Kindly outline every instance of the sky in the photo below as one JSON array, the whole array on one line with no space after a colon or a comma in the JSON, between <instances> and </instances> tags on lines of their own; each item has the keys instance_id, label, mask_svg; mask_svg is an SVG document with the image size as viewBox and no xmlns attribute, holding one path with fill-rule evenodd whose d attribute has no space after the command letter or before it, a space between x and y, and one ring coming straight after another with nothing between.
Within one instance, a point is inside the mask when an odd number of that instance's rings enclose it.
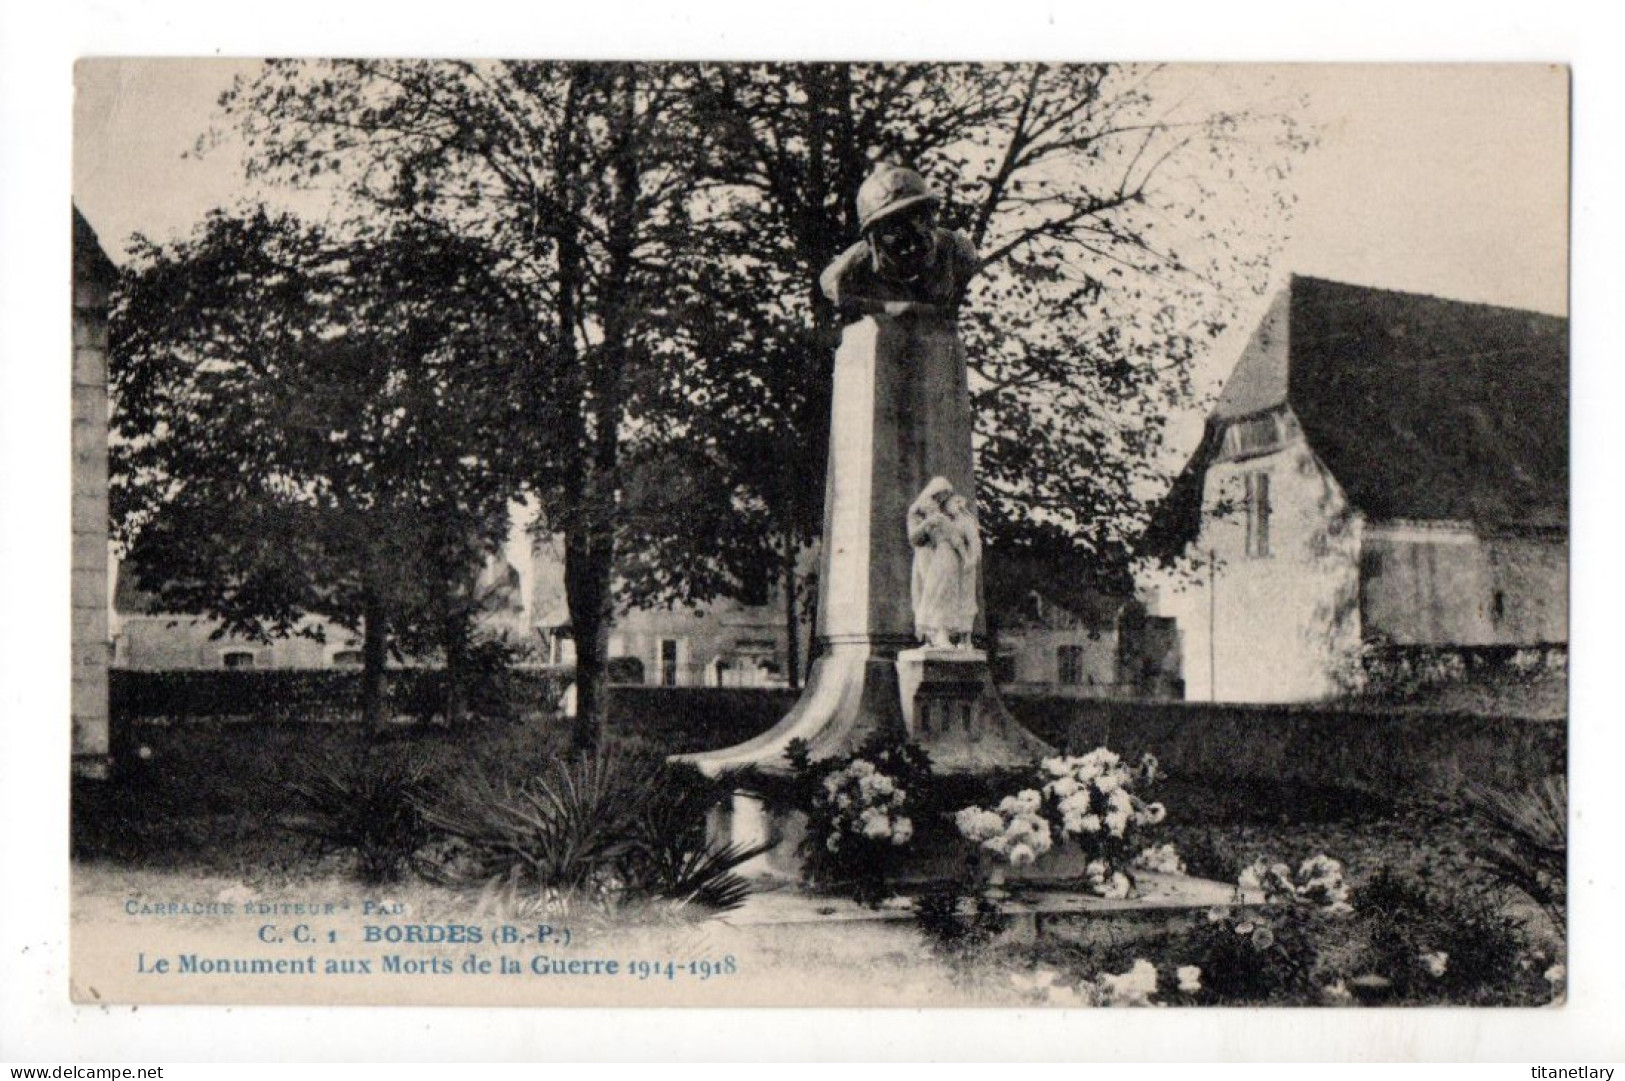
<instances>
[{"instance_id":1,"label":"sky","mask_svg":"<svg viewBox=\"0 0 1625 1081\"><path fill-rule=\"evenodd\" d=\"M1302 119L1320 142L1297 163L1291 182L1299 201L1289 244L1277 266L1277 278L1291 272L1565 315L1567 299L1568 77L1565 69L1546 65L1302 65L1230 67L1221 82L1244 95L1267 81L1277 99L1308 97ZM183 235L206 211L243 195L240 148L229 142L200 157L193 149L215 121L217 99L235 75L253 72L253 61L90 60L76 69L74 198L117 261L133 231L161 240Z\"/></svg>"},{"instance_id":2,"label":"sky","mask_svg":"<svg viewBox=\"0 0 1625 1081\"><path fill-rule=\"evenodd\" d=\"M1217 394L1275 289L1294 274L1567 315L1568 269L1568 70L1539 64L1297 64L1293 65L1195 65L1172 72L1171 88L1215 107L1292 107L1317 143L1294 161L1289 186L1297 201L1283 251L1272 266L1272 288L1259 297L1238 291L1238 317L1196 362L1194 400L1171 416L1163 467L1175 471L1199 440L1206 405ZM199 154L200 139L220 125L217 100L237 76L251 76L257 65L251 60L124 59L83 60L75 68L74 198L113 258L122 262L132 233L164 241L185 236L210 209L264 194L244 184L242 147L229 134ZM321 197L280 193L268 200L319 218L328 208ZM1260 231L1283 229L1263 206L1251 222Z\"/></svg>"}]
</instances>

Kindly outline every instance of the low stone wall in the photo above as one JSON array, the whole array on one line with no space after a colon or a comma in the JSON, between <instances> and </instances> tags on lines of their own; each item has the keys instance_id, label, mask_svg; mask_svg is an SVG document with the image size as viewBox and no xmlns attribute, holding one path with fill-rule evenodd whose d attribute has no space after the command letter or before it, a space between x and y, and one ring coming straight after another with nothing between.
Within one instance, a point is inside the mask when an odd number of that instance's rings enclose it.
<instances>
[{"instance_id":1,"label":"low stone wall","mask_svg":"<svg viewBox=\"0 0 1625 1081\"><path fill-rule=\"evenodd\" d=\"M1103 744L1129 757L1153 752L1167 770L1189 777L1265 778L1375 790L1399 798L1422 789L1447 794L1471 784L1520 788L1550 774L1566 772L1567 725L1559 722L1400 710L1366 710L1328 706L1260 705L1014 698L1006 703L1015 717L1058 748L1078 753Z\"/></svg>"},{"instance_id":2,"label":"low stone wall","mask_svg":"<svg viewBox=\"0 0 1625 1081\"><path fill-rule=\"evenodd\" d=\"M646 739L669 749L673 753L688 753L731 746L761 734L778 722L794 705L799 693L784 689L760 688L688 688L641 686L612 686L610 693L611 726L618 735Z\"/></svg>"},{"instance_id":3,"label":"low stone wall","mask_svg":"<svg viewBox=\"0 0 1625 1081\"><path fill-rule=\"evenodd\" d=\"M1559 722L1400 710L1284 705L1238 705L1051 697L1009 696L1005 704L1020 722L1060 750L1079 753L1104 745L1129 757L1153 752L1165 768L1187 778L1283 780L1311 785L1369 789L1396 798L1422 791L1451 794L1470 784L1517 789L1566 769L1567 725ZM663 688L615 688L611 711L618 731L671 742L681 751L714 749L740 742L766 730L788 711L796 696L788 691Z\"/></svg>"},{"instance_id":4,"label":"low stone wall","mask_svg":"<svg viewBox=\"0 0 1625 1081\"><path fill-rule=\"evenodd\" d=\"M1422 789L1449 794L1473 783L1505 788L1523 786L1566 769L1566 723L1406 710L1328 706L1239 705L1009 695L1005 704L1016 718L1059 750L1081 752L1103 745L1130 757L1153 752L1167 769L1186 778L1267 779L1374 790L1398 798ZM356 719L360 674L348 670L156 673L114 670L114 723L156 719L331 720ZM617 735L645 740L675 754L729 747L766 731L791 709L797 692L779 689L612 686L610 722ZM519 696L546 713L569 679L569 669L515 670ZM406 714L406 703L432 709L438 670L391 670L392 697Z\"/></svg>"}]
</instances>

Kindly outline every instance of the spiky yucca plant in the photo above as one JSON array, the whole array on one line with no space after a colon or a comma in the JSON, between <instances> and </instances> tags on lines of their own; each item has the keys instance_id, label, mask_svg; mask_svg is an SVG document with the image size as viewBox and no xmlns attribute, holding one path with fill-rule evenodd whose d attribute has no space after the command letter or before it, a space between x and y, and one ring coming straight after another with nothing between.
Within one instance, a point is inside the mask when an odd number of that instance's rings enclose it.
<instances>
[{"instance_id":1,"label":"spiky yucca plant","mask_svg":"<svg viewBox=\"0 0 1625 1081\"><path fill-rule=\"evenodd\" d=\"M356 874L365 884L378 884L398 879L430 836L420 810L429 774L426 763L416 756L391 753L380 747L364 746L353 753L335 756L311 754L299 759L287 788L301 812L287 827L305 836L316 858L332 853L351 853L356 858Z\"/></svg>"},{"instance_id":2,"label":"spiky yucca plant","mask_svg":"<svg viewBox=\"0 0 1625 1081\"><path fill-rule=\"evenodd\" d=\"M724 793L691 770L668 765L658 757L614 748L591 756L554 759L537 774L514 784L494 783L480 770L466 777L447 798L424 812L430 824L465 844L480 877L501 882L510 893L521 885L555 895L617 900L624 897L656 897L723 911L740 905L750 888L734 871L765 849L710 845L705 830L706 813Z\"/></svg>"},{"instance_id":3,"label":"spiky yucca plant","mask_svg":"<svg viewBox=\"0 0 1625 1081\"><path fill-rule=\"evenodd\" d=\"M1499 881L1523 891L1543 909L1560 935L1566 934L1567 832L1568 794L1566 776L1555 774L1526 789L1510 793L1478 787L1470 788L1463 798L1467 810L1484 834L1474 853Z\"/></svg>"}]
</instances>

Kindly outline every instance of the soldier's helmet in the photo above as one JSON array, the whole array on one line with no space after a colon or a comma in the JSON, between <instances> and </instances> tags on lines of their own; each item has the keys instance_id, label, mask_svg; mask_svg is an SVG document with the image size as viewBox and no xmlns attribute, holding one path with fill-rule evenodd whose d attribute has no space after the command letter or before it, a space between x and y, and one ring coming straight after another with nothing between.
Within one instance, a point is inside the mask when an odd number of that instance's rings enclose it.
<instances>
[{"instance_id":1,"label":"soldier's helmet","mask_svg":"<svg viewBox=\"0 0 1625 1081\"><path fill-rule=\"evenodd\" d=\"M877 223L910 207L925 203L936 205L940 199L920 175L912 170L897 165L879 164L860 187L856 201L861 230L866 233Z\"/></svg>"}]
</instances>

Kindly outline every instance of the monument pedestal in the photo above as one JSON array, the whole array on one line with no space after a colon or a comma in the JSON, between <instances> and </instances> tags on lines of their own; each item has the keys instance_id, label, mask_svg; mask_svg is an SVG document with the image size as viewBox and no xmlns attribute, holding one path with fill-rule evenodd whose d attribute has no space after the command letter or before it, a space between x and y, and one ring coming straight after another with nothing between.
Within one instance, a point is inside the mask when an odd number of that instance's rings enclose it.
<instances>
[{"instance_id":1,"label":"monument pedestal","mask_svg":"<svg viewBox=\"0 0 1625 1081\"><path fill-rule=\"evenodd\" d=\"M985 652L972 649L938 649L926 647L900 652L896 663L905 730L910 741L924 747L938 773L969 773L1031 764L1054 750L1027 731L1008 712L997 694Z\"/></svg>"}]
</instances>

